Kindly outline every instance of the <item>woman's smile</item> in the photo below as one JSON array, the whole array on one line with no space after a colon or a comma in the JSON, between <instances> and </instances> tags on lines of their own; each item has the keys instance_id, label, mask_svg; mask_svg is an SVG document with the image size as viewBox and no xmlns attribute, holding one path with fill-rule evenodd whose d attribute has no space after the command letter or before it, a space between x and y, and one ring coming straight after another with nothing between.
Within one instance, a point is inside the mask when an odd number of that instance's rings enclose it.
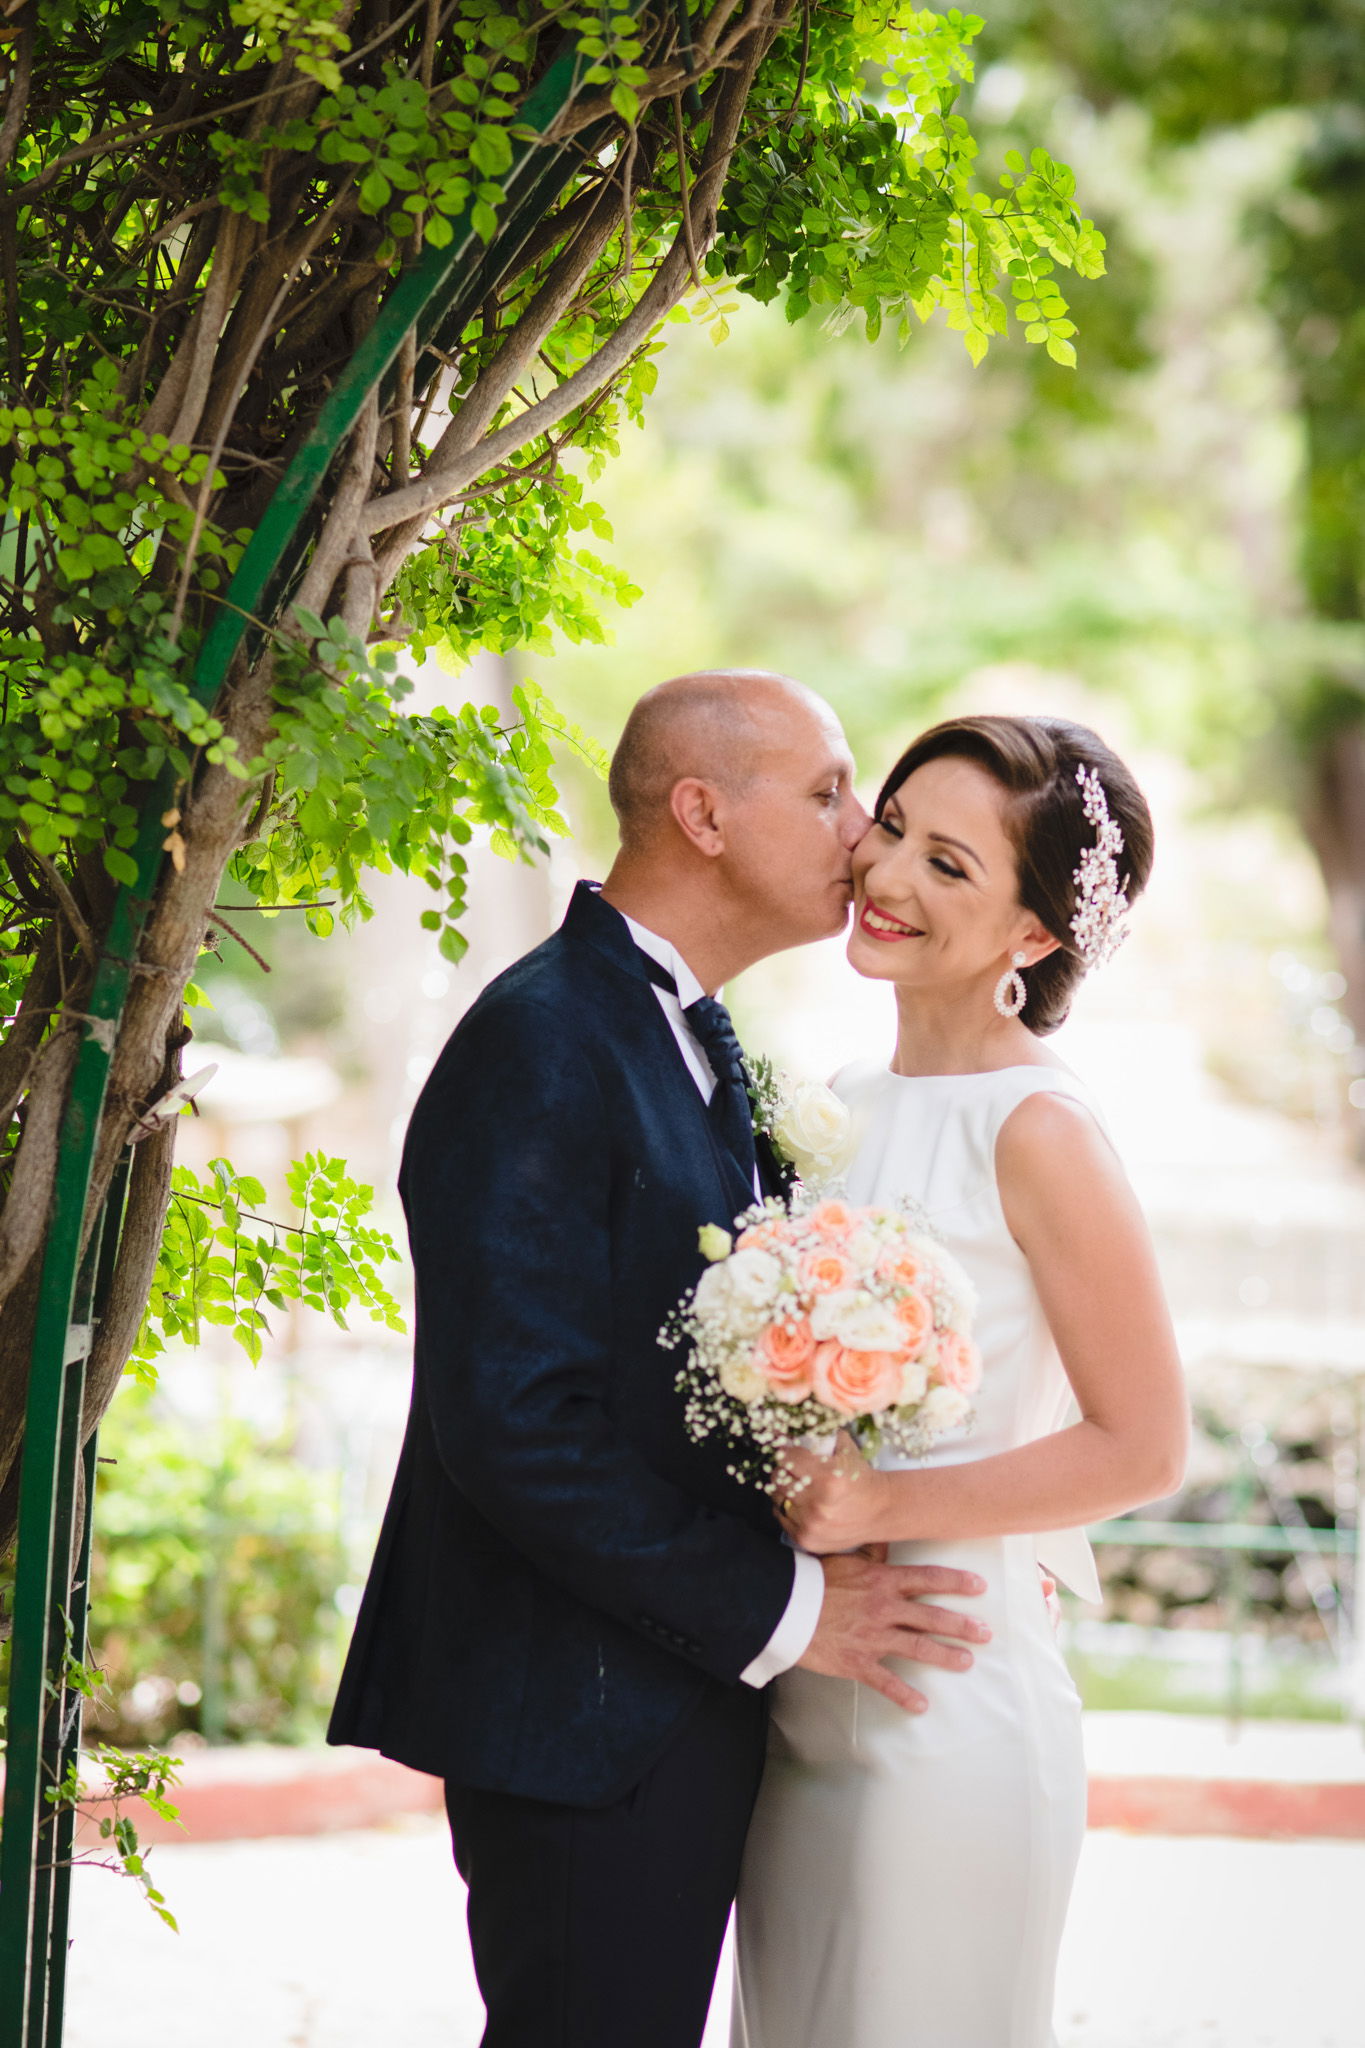
<instances>
[{"instance_id":1,"label":"woman's smile","mask_svg":"<svg viewBox=\"0 0 1365 2048\"><path fill-rule=\"evenodd\" d=\"M923 930L906 924L896 919L867 898L859 920L860 928L873 938L886 942L896 942L905 939L925 936Z\"/></svg>"}]
</instances>

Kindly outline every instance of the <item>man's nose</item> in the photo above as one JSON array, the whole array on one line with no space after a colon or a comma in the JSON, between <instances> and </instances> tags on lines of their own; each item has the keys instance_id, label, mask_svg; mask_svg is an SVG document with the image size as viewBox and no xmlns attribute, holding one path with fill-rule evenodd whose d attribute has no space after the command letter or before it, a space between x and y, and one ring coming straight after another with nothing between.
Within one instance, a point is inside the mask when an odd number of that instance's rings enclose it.
<instances>
[{"instance_id":1,"label":"man's nose","mask_svg":"<svg viewBox=\"0 0 1365 2048\"><path fill-rule=\"evenodd\" d=\"M844 820L843 841L850 851L857 847L870 829L873 822L872 818L856 797L851 797Z\"/></svg>"}]
</instances>

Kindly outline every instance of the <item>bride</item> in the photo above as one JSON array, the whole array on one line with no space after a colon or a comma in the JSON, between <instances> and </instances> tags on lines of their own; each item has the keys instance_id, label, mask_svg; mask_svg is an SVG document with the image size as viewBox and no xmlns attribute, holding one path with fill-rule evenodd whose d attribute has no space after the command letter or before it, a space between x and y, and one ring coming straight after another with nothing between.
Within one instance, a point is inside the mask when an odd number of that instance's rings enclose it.
<instances>
[{"instance_id":1,"label":"bride","mask_svg":"<svg viewBox=\"0 0 1365 2048\"><path fill-rule=\"evenodd\" d=\"M974 1607L993 1634L967 1678L917 1666L918 1715L857 1684L795 1668L774 1685L768 1767L749 1836L740 1895L734 2048L1048 2048L1057 1952L1086 1817L1079 1702L1056 1643L1039 1568L1094 1600L1100 1593L1083 1526L1174 1491L1181 1484L1187 1424L1179 1363L1145 1224L1085 1088L1047 1048L1085 971L1111 953L1152 862L1151 816L1130 772L1089 729L1055 718L969 717L928 730L891 770L855 860L851 964L894 988L899 1024L893 1065L855 1064L835 1079L861 1136L847 1189L854 1204L906 1199L964 1265L980 1293L975 1332L984 1367L973 1427L940 1440L922 1460L883 1454L869 1466L844 1438L832 1459L792 1452L794 1486L783 1515L790 1538L817 1554L889 1543L893 1562L933 1562L978 1572L989 1591Z\"/></svg>"}]
</instances>

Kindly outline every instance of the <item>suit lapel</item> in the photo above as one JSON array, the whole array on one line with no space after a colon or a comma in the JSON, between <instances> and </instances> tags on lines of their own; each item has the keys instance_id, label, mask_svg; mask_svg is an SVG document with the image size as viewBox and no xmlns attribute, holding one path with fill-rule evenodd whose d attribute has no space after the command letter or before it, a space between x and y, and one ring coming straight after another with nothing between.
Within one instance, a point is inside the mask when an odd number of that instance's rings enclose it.
<instances>
[{"instance_id":1,"label":"suit lapel","mask_svg":"<svg viewBox=\"0 0 1365 2048\"><path fill-rule=\"evenodd\" d=\"M655 1067L676 1108L676 1124L681 1140L685 1132L696 1150L708 1154L723 1189L729 1219L754 1205L755 1193L731 1151L720 1138L703 1097L664 1012L646 978L651 1037L655 1053Z\"/></svg>"},{"instance_id":2,"label":"suit lapel","mask_svg":"<svg viewBox=\"0 0 1365 2048\"><path fill-rule=\"evenodd\" d=\"M652 1068L676 1109L676 1126L682 1143L686 1132L697 1150L710 1157L722 1189L727 1216L731 1219L754 1204L755 1194L737 1161L719 1138L705 1102L674 1035L624 919L588 883L577 884L563 927L566 937L588 943L602 958L632 982L632 1007L637 1008L648 1033ZM766 1190L768 1180L761 1166L760 1179Z\"/></svg>"}]
</instances>

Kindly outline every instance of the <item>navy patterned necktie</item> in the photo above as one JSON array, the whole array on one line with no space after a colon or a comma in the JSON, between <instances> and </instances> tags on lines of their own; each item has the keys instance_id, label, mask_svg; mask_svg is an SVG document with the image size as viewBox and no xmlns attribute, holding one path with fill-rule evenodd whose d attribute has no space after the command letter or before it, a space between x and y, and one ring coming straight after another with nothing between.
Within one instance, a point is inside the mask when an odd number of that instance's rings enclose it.
<instances>
[{"instance_id":1,"label":"navy patterned necktie","mask_svg":"<svg viewBox=\"0 0 1365 2048\"><path fill-rule=\"evenodd\" d=\"M752 1185L757 1165L747 1073L741 1048L726 1005L711 997L703 996L683 1009L683 1016L705 1054L717 1082L709 1104L709 1113L718 1136L736 1161L747 1181ZM679 994L674 976L639 948L649 980L675 996Z\"/></svg>"}]
</instances>

